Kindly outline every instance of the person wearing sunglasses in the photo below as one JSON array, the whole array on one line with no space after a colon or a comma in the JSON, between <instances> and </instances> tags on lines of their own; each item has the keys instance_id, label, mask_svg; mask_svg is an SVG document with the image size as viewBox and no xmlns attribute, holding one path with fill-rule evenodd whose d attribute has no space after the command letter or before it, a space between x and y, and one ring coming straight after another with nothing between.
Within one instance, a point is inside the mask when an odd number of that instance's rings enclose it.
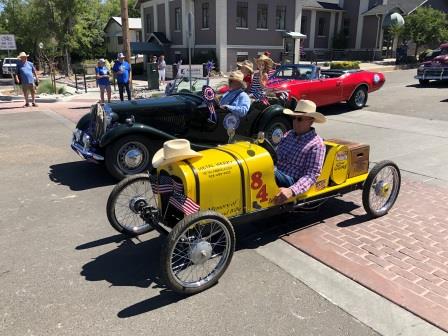
<instances>
[{"instance_id":1,"label":"person wearing sunglasses","mask_svg":"<svg viewBox=\"0 0 448 336\"><path fill-rule=\"evenodd\" d=\"M300 100L297 105L295 111L286 108L283 113L293 119L293 129L284 135L277 148L277 163L274 171L277 184L280 188L278 193L274 198L274 203L278 205L286 202L289 198L306 192L316 181L321 172L325 156L325 145L322 138L318 135L312 125L315 123L322 123L326 122L326 117L320 113L316 111L316 104L309 100Z\"/></svg>"}]
</instances>

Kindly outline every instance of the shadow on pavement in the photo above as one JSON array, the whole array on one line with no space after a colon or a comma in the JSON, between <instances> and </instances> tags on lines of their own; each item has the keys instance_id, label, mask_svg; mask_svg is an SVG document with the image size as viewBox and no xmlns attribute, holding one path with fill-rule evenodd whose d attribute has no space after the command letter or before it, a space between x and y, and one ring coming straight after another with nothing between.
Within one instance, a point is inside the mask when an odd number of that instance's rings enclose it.
<instances>
[{"instance_id":1,"label":"shadow on pavement","mask_svg":"<svg viewBox=\"0 0 448 336\"><path fill-rule=\"evenodd\" d=\"M407 85L406 86L406 87L410 87L422 89L428 89L437 88L441 89L448 88L448 81L431 81L431 82L425 85L422 85L418 83Z\"/></svg>"},{"instance_id":2,"label":"shadow on pavement","mask_svg":"<svg viewBox=\"0 0 448 336\"><path fill-rule=\"evenodd\" d=\"M325 115L337 115L345 113L354 111L354 109L350 107L347 103L339 103L335 104L326 106L322 106L318 108L319 112L323 113ZM366 104L364 108L368 108L370 106Z\"/></svg>"},{"instance_id":3,"label":"shadow on pavement","mask_svg":"<svg viewBox=\"0 0 448 336\"><path fill-rule=\"evenodd\" d=\"M448 102L448 99L444 99L446 100L442 100L441 102Z\"/></svg>"},{"instance_id":4,"label":"shadow on pavement","mask_svg":"<svg viewBox=\"0 0 448 336\"><path fill-rule=\"evenodd\" d=\"M117 183L117 181L111 177L103 166L93 163L85 161L76 161L72 162L64 163L50 166L49 179L55 183L68 186L71 190L78 191L100 187L112 185Z\"/></svg>"},{"instance_id":5,"label":"shadow on pavement","mask_svg":"<svg viewBox=\"0 0 448 336\"><path fill-rule=\"evenodd\" d=\"M68 109L75 110L81 109L88 110L92 107L90 106L80 106L78 107L71 107Z\"/></svg>"},{"instance_id":6,"label":"shadow on pavement","mask_svg":"<svg viewBox=\"0 0 448 336\"><path fill-rule=\"evenodd\" d=\"M113 286L133 286L143 288L150 287L160 289L159 295L149 298L125 308L117 313L118 318L126 318L146 313L182 300L187 297L172 292L165 287L160 278L160 270L159 259L163 241L163 237L150 239L136 244L132 239L127 239L122 235L115 235L80 245L76 249L81 250L100 246L111 243L118 243L117 248L101 255L90 261L82 267L81 275L88 281L107 281ZM347 202L340 199L331 199L316 210L303 213L295 212L235 226L237 241L236 251L255 248L265 245L282 237L324 222L324 220L343 213L348 213L360 207L352 202Z\"/></svg>"}]
</instances>

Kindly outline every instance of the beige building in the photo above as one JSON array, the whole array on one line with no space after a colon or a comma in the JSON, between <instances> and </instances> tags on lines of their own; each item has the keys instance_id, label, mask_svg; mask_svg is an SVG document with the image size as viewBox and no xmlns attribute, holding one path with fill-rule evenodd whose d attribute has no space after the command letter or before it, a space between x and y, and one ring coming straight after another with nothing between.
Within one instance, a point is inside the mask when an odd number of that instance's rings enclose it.
<instances>
[{"instance_id":1,"label":"beige building","mask_svg":"<svg viewBox=\"0 0 448 336\"><path fill-rule=\"evenodd\" d=\"M123 43L122 26L121 17L111 17L106 25L104 29L105 34L105 38L106 48L108 54L115 54L123 51ZM130 42L142 42L142 20L139 18L129 18Z\"/></svg>"}]
</instances>

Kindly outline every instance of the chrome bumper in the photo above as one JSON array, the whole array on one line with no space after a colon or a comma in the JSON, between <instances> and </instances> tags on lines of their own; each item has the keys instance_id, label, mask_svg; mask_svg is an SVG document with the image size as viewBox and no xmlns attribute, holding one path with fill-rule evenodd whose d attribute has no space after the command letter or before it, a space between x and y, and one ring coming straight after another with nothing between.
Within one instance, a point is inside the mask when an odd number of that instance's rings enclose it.
<instances>
[{"instance_id":1,"label":"chrome bumper","mask_svg":"<svg viewBox=\"0 0 448 336\"><path fill-rule=\"evenodd\" d=\"M89 150L89 148L84 147L78 143L73 139L71 144L71 148L81 157L84 159L88 160L99 161L103 161L104 157Z\"/></svg>"},{"instance_id":2,"label":"chrome bumper","mask_svg":"<svg viewBox=\"0 0 448 336\"><path fill-rule=\"evenodd\" d=\"M443 80L448 79L448 67L443 67L445 68L429 68L419 72L414 78L416 79L423 80Z\"/></svg>"}]
</instances>

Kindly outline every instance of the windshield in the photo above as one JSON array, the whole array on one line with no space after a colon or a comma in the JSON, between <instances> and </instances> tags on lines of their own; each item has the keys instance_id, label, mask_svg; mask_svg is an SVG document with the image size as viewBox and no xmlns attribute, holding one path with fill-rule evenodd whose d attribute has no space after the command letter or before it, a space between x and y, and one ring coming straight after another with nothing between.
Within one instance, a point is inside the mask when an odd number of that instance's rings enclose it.
<instances>
[{"instance_id":1,"label":"windshield","mask_svg":"<svg viewBox=\"0 0 448 336\"><path fill-rule=\"evenodd\" d=\"M178 93L185 92L190 92L199 95L201 94L203 86L208 84L208 79L206 78L196 78L192 77L191 80L191 85L190 87L190 82L188 77L184 77L176 79L175 84L175 88L174 92Z\"/></svg>"},{"instance_id":2,"label":"windshield","mask_svg":"<svg viewBox=\"0 0 448 336\"><path fill-rule=\"evenodd\" d=\"M290 66L286 65L282 65L277 71L273 77L276 78L288 79L305 80L312 79L313 70L313 66L298 66L292 65Z\"/></svg>"}]
</instances>

